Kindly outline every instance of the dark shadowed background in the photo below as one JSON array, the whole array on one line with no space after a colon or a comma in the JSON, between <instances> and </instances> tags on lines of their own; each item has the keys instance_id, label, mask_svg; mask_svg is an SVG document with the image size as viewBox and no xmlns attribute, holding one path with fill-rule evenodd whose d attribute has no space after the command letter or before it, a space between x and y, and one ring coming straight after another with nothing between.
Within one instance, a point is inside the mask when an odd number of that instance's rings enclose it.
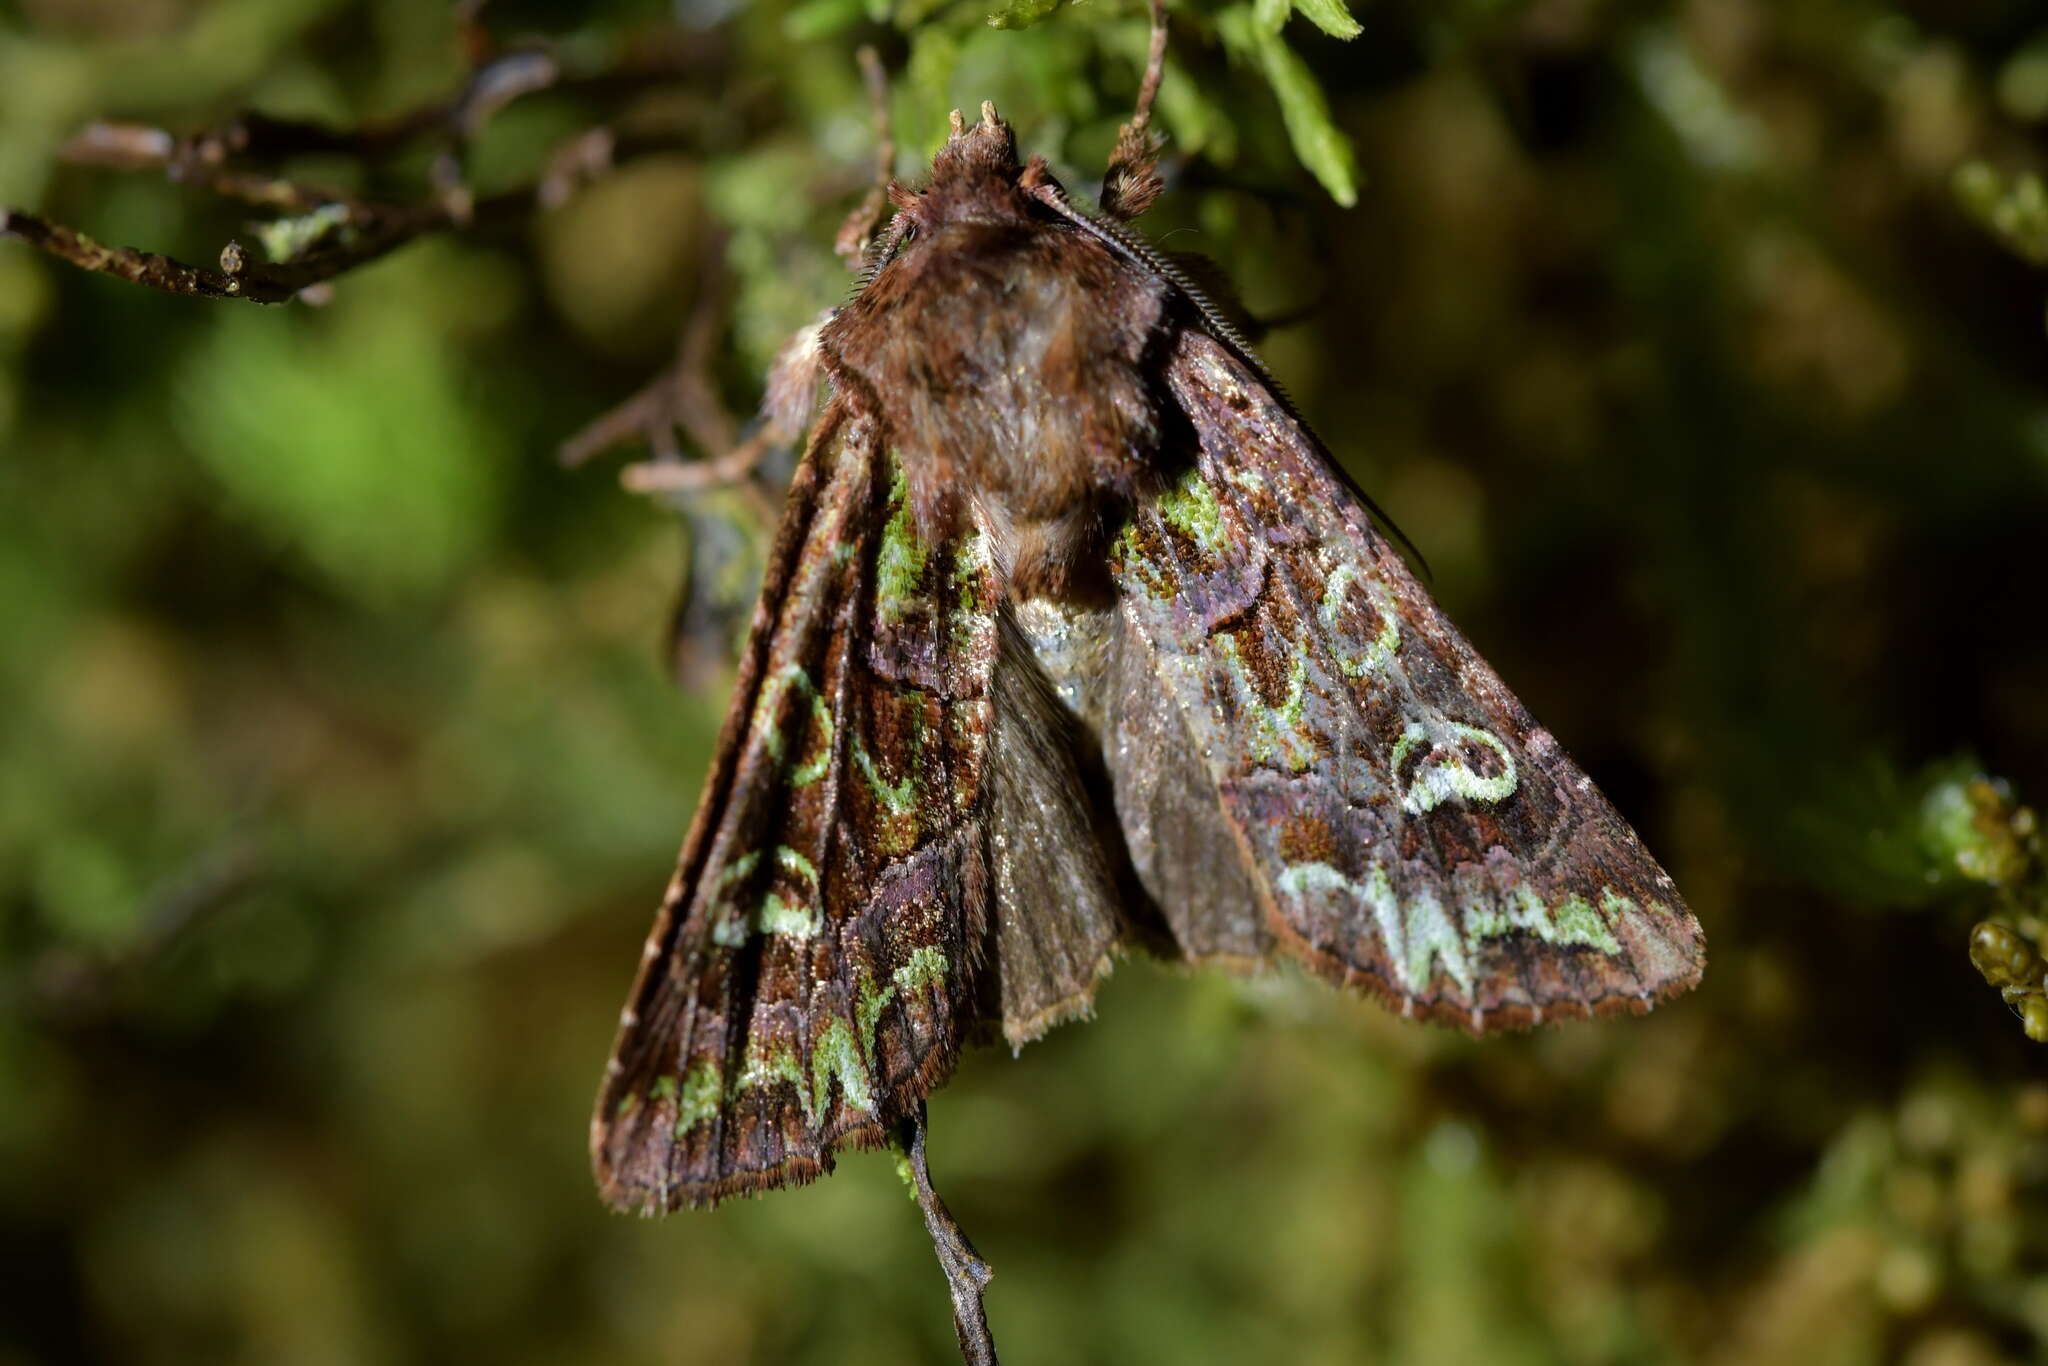
<instances>
[{"instance_id":1,"label":"dark shadowed background","mask_svg":"<svg viewBox=\"0 0 2048 1366\"><path fill-rule=\"evenodd\" d=\"M1011 1363L1983 1363L2048 1357L2048 1059L1970 963L1970 925L1992 914L2031 934L2044 882L2024 801L2048 794L2048 276L2048 192L2025 176L2048 152L2048 13L2029 0L1367 0L1349 42L1341 3L1177 3L1163 114L1173 186L1146 231L1220 262L1257 314L1301 314L1261 348L1326 440L1429 557L1442 603L1661 854L1708 931L1705 985L1650 1016L1478 1042L1401 1022L1289 972L1249 983L1125 963L1093 1018L1012 1057L977 1052L932 1107L938 1183L997 1272L988 1307ZM650 1223L607 1215L585 1168L586 1107L718 725L727 676L678 690L663 649L685 541L674 511L618 489L619 454L570 473L554 448L665 365L685 319L712 308L716 389L744 414L776 345L848 288L832 234L869 179L874 137L852 51L872 41L892 74L901 176L915 176L953 108L991 98L1071 185L1090 189L1136 85L1143 6L1016 4L915 0L487 7L497 38L543 33L588 66L677 24L700 64L646 95L671 143L509 230L426 239L339 281L329 304L269 308L154 294L0 243L0 1363L893 1363L952 1359L943 1282L889 1159L855 1155L821 1185ZM117 242L210 264L251 211L165 176L64 165L59 144L95 116L198 131L247 108L350 125L429 104L463 79L454 19L418 0L20 0L0 5L0 199ZM521 184L599 109L545 92L500 111L473 154L478 186ZM400 200L427 196L424 155L373 187ZM351 165L312 157L293 174L350 185Z\"/></svg>"}]
</instances>

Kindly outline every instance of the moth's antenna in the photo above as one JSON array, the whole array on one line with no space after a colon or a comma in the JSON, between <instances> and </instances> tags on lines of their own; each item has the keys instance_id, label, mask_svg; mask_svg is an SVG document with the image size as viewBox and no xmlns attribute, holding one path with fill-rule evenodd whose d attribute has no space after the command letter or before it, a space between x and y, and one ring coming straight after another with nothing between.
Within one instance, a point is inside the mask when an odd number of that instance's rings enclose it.
<instances>
[{"instance_id":1,"label":"moth's antenna","mask_svg":"<svg viewBox=\"0 0 2048 1366\"><path fill-rule=\"evenodd\" d=\"M1163 74L1168 34L1163 0L1149 0L1151 31L1148 55L1132 119L1121 127L1105 174L1100 202L1103 214L1117 221L1127 221L1140 215L1155 201L1165 186L1156 168L1162 143L1150 128L1151 115Z\"/></svg>"},{"instance_id":2,"label":"moth's antenna","mask_svg":"<svg viewBox=\"0 0 2048 1366\"><path fill-rule=\"evenodd\" d=\"M903 214L897 214L890 220L886 230L867 245L848 295L849 301L863 293L879 272L896 254L909 235L910 224Z\"/></svg>"},{"instance_id":3,"label":"moth's antenna","mask_svg":"<svg viewBox=\"0 0 2048 1366\"><path fill-rule=\"evenodd\" d=\"M1096 219L1074 205L1060 186L1048 179L1030 186L1028 192L1049 208L1114 251L1135 261L1156 277L1172 285L1198 310L1207 329L1255 368L1263 379L1278 393L1280 386L1251 348L1250 343L1232 321L1209 299L1197 282L1178 265L1134 231L1111 219Z\"/></svg>"}]
</instances>

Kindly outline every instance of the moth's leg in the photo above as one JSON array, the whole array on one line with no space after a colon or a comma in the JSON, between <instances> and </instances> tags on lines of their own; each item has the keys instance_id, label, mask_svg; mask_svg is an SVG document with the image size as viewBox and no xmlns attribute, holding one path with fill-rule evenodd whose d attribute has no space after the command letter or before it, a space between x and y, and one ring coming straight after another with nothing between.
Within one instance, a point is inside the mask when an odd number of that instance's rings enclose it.
<instances>
[{"instance_id":1,"label":"moth's leg","mask_svg":"<svg viewBox=\"0 0 2048 1366\"><path fill-rule=\"evenodd\" d=\"M863 45L856 54L868 96L876 148L874 181L859 205L848 215L835 240L835 252L853 269L860 269L870 247L892 217L889 193L896 153L887 77L875 48Z\"/></svg>"},{"instance_id":2,"label":"moth's leg","mask_svg":"<svg viewBox=\"0 0 2048 1366\"><path fill-rule=\"evenodd\" d=\"M1099 203L1105 217L1125 222L1135 218L1149 208L1165 187L1156 167L1161 143L1150 127L1152 111L1164 70L1167 34L1164 0L1150 0L1151 34L1147 61L1132 119L1121 127L1105 176Z\"/></svg>"},{"instance_id":3,"label":"moth's leg","mask_svg":"<svg viewBox=\"0 0 2048 1366\"><path fill-rule=\"evenodd\" d=\"M963 1360L969 1366L999 1366L983 1305L983 1292L994 1272L978 1254L933 1187L926 1160L926 1103L919 1099L908 1116L898 1124L894 1140L907 1161L909 1180L946 1279L954 1306L955 1325Z\"/></svg>"}]
</instances>

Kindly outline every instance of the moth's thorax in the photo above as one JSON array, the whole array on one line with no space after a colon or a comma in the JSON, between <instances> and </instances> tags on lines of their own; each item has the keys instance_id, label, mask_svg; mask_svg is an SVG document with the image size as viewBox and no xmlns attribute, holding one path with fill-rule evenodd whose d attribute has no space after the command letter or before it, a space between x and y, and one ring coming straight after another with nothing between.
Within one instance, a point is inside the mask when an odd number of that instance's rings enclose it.
<instances>
[{"instance_id":1,"label":"moth's thorax","mask_svg":"<svg viewBox=\"0 0 2048 1366\"><path fill-rule=\"evenodd\" d=\"M980 511L1019 590L1059 591L1100 549L1103 534L1131 497L1151 484L1159 426L1148 363L1166 318L1164 289L1089 237L1031 211L1022 197L991 180L979 196L964 176L944 183L953 196L825 329L820 344L836 385L853 403L872 408L903 466L919 519L934 538L954 533L970 510Z\"/></svg>"},{"instance_id":2,"label":"moth's thorax","mask_svg":"<svg viewBox=\"0 0 2048 1366\"><path fill-rule=\"evenodd\" d=\"M1030 226L1039 220L1032 203L1019 187L1015 167L1004 172L972 167L936 181L909 201L903 216L925 240L959 226Z\"/></svg>"}]
</instances>

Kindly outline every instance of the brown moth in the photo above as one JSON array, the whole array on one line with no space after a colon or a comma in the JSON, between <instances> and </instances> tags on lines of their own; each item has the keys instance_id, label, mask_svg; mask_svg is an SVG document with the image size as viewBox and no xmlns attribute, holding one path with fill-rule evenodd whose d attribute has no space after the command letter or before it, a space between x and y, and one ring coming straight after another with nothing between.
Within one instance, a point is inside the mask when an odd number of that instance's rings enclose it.
<instances>
[{"instance_id":1,"label":"brown moth","mask_svg":"<svg viewBox=\"0 0 2048 1366\"><path fill-rule=\"evenodd\" d=\"M997 1033L1016 1046L1087 1010L1098 982L1123 950L1245 969L1284 957L1412 1015L1482 1033L1567 1016L1639 1012L1697 982L1705 959L1700 928L1630 828L1438 609L1235 330L1183 274L1124 225L1160 191L1142 113L1121 138L1099 217L1075 207L1038 157L1019 163L1010 129L985 104L979 124L956 123L922 190L889 189L894 211L856 295L824 324L808 351L832 385L792 485L715 761L628 1002L591 1129L597 1183L613 1205L652 1213L815 1178L840 1147L880 1145L914 1122L966 1043Z\"/></svg>"}]
</instances>

